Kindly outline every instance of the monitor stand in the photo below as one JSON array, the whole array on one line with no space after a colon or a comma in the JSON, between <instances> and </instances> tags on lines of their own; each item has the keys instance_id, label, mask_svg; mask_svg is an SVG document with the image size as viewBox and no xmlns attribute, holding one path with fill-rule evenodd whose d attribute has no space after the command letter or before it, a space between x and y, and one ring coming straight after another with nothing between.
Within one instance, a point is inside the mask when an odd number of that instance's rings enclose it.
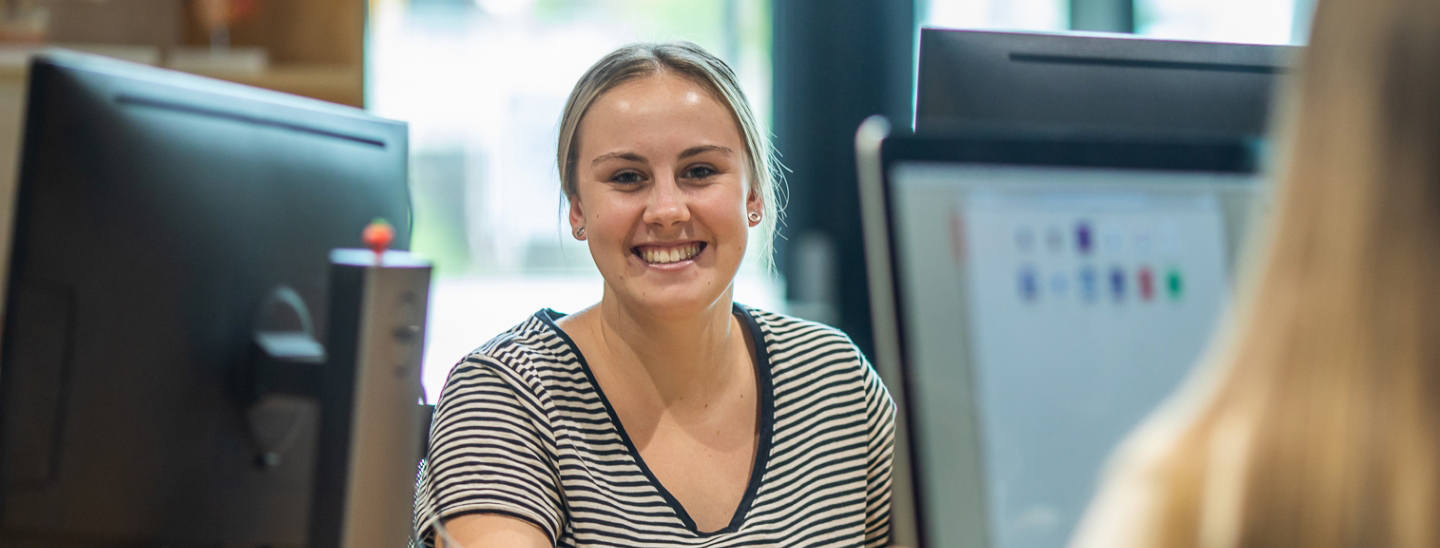
<instances>
[{"instance_id":1,"label":"monitor stand","mask_svg":"<svg viewBox=\"0 0 1440 548\"><path fill-rule=\"evenodd\" d=\"M308 548L391 548L408 545L411 533L415 481L423 438L420 369L431 265L407 253L387 250L382 256L368 250L346 249L332 251L329 307L328 351L315 341L305 307L284 287L272 291L269 307L289 307L299 319L299 331L256 331L258 357L249 383L249 399L255 403L270 395L292 394L318 399L320 419L307 540ZM264 467L282 457L262 449L257 454L257 465Z\"/></svg>"}]
</instances>

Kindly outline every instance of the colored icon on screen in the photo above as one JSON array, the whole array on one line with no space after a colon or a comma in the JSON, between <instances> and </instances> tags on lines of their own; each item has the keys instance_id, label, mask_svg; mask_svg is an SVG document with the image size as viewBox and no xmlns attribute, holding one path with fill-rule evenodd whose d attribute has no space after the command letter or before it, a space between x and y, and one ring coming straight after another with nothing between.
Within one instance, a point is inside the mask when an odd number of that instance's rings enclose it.
<instances>
[{"instance_id":1,"label":"colored icon on screen","mask_svg":"<svg viewBox=\"0 0 1440 548\"><path fill-rule=\"evenodd\" d=\"M1094 235L1091 226L1086 222L1083 221L1077 224L1075 232L1076 234L1076 246L1080 254L1089 254L1093 248L1093 239Z\"/></svg>"},{"instance_id":2,"label":"colored icon on screen","mask_svg":"<svg viewBox=\"0 0 1440 548\"><path fill-rule=\"evenodd\" d=\"M1113 299L1118 302L1123 301L1125 297L1126 286L1125 282L1126 278L1124 270L1117 266L1112 268L1109 275L1110 288Z\"/></svg>"},{"instance_id":3,"label":"colored icon on screen","mask_svg":"<svg viewBox=\"0 0 1440 548\"><path fill-rule=\"evenodd\" d=\"M1082 300L1088 303L1093 303L1098 299L1099 287L1098 275L1095 268L1087 266L1081 269L1079 273L1079 290Z\"/></svg>"},{"instance_id":4,"label":"colored icon on screen","mask_svg":"<svg viewBox=\"0 0 1440 548\"><path fill-rule=\"evenodd\" d=\"M1137 290L1141 300L1149 302L1154 298L1155 290L1155 281L1153 271L1148 267L1141 267L1137 274Z\"/></svg>"},{"instance_id":5,"label":"colored icon on screen","mask_svg":"<svg viewBox=\"0 0 1440 548\"><path fill-rule=\"evenodd\" d=\"M1169 297L1173 300L1179 300L1183 294L1184 284L1182 275L1179 269L1173 267L1167 272L1166 281L1166 286Z\"/></svg>"},{"instance_id":6,"label":"colored icon on screen","mask_svg":"<svg viewBox=\"0 0 1440 548\"><path fill-rule=\"evenodd\" d=\"M1034 302L1038 297L1039 283L1034 268L1029 265L1025 265L1020 269L1018 277L1018 287L1021 298L1028 302Z\"/></svg>"}]
</instances>

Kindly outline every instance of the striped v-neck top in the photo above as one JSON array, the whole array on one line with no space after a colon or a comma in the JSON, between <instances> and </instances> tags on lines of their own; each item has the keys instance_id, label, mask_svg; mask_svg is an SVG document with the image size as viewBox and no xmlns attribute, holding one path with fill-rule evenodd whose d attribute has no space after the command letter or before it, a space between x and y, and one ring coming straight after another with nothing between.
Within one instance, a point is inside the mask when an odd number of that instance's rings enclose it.
<instances>
[{"instance_id":1,"label":"striped v-neck top","mask_svg":"<svg viewBox=\"0 0 1440 548\"><path fill-rule=\"evenodd\" d=\"M748 487L729 525L717 531L700 532L685 510L646 467L573 341L553 322L562 315L547 309L490 341L461 361L451 372L436 410L428 459L417 490L416 522L427 545L433 543L427 524L469 513L497 513L537 524L557 546L879 546L888 542L895 409L876 373L846 335L828 326L736 305L735 312L757 344L760 414L759 441Z\"/></svg>"}]
</instances>

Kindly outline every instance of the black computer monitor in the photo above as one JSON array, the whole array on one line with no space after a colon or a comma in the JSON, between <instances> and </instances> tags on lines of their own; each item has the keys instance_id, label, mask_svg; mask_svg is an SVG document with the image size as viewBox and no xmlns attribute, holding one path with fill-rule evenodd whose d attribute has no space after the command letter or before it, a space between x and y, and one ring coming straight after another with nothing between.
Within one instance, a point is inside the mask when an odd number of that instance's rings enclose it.
<instances>
[{"instance_id":1,"label":"black computer monitor","mask_svg":"<svg viewBox=\"0 0 1440 548\"><path fill-rule=\"evenodd\" d=\"M250 407L242 375L256 358L252 338L258 323L296 321L265 307L281 287L291 287L313 320L313 332L325 334L330 249L359 246L362 229L375 218L386 218L397 227L394 248L408 247L407 130L403 123L379 119L358 110L144 66L59 53L32 63L0 358L0 545L10 548L33 546L302 546L305 542L315 456L316 404L278 401Z\"/></svg>"},{"instance_id":2,"label":"black computer monitor","mask_svg":"<svg viewBox=\"0 0 1440 548\"><path fill-rule=\"evenodd\" d=\"M1262 136L1270 119L1271 95L1298 48L1291 46L1190 42L1136 38L1122 35L1016 33L927 28L921 31L915 119L916 131L966 129L1105 131Z\"/></svg>"}]
</instances>

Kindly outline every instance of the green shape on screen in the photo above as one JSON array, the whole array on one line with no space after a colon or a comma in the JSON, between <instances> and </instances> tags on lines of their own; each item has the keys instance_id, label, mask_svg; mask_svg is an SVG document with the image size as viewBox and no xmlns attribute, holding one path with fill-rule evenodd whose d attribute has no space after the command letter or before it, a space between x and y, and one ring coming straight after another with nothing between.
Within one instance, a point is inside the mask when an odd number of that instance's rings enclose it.
<instances>
[{"instance_id":1,"label":"green shape on screen","mask_svg":"<svg viewBox=\"0 0 1440 548\"><path fill-rule=\"evenodd\" d=\"M1166 285L1170 296L1173 300L1177 300L1182 296L1183 290L1183 280L1180 271L1176 268L1171 268L1167 274Z\"/></svg>"}]
</instances>

